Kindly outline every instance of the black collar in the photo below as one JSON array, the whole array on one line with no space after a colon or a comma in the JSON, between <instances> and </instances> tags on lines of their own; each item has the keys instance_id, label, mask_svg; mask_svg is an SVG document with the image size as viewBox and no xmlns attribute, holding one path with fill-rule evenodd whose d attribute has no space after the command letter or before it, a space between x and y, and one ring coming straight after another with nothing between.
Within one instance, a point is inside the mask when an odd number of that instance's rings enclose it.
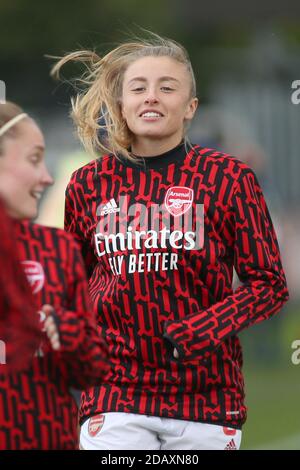
<instances>
[{"instance_id":1,"label":"black collar","mask_svg":"<svg viewBox=\"0 0 300 470\"><path fill-rule=\"evenodd\" d=\"M173 163L183 163L184 160L187 154L191 149L190 146L187 147L184 142L182 142L174 148L162 154L148 157L135 156L136 162L129 160L123 156L118 154L118 160L121 161L122 165L127 166L144 171L150 169L162 169Z\"/></svg>"}]
</instances>

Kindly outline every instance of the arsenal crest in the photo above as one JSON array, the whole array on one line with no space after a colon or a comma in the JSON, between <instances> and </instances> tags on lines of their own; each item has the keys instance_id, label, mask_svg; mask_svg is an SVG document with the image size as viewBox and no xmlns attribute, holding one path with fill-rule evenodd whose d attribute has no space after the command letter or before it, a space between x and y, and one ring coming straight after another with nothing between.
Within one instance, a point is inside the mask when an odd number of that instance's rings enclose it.
<instances>
[{"instance_id":1,"label":"arsenal crest","mask_svg":"<svg viewBox=\"0 0 300 470\"><path fill-rule=\"evenodd\" d=\"M91 437L94 437L99 433L103 426L105 418L105 416L101 414L99 414L94 416L89 419L88 428L88 432Z\"/></svg>"},{"instance_id":2,"label":"arsenal crest","mask_svg":"<svg viewBox=\"0 0 300 470\"><path fill-rule=\"evenodd\" d=\"M189 210L192 204L193 200L193 190L186 187L176 186L169 188L166 194L165 199L165 206L169 213L175 217L179 216L183 214Z\"/></svg>"},{"instance_id":3,"label":"arsenal crest","mask_svg":"<svg viewBox=\"0 0 300 470\"><path fill-rule=\"evenodd\" d=\"M236 429L231 428L227 427L223 427L223 431L225 435L229 436L233 436L236 435Z\"/></svg>"},{"instance_id":4,"label":"arsenal crest","mask_svg":"<svg viewBox=\"0 0 300 470\"><path fill-rule=\"evenodd\" d=\"M27 261L23 261L22 264L28 281L32 289L33 293L34 294L35 294L41 290L44 285L45 275L44 276L44 271L42 265L38 262L29 260Z\"/></svg>"}]
</instances>

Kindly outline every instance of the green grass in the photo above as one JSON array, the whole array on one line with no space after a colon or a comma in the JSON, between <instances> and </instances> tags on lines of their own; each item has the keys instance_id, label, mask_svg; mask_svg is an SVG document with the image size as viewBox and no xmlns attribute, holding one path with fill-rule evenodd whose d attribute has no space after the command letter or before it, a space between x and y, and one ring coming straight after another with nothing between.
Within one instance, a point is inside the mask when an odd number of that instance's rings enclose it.
<instances>
[{"instance_id":1,"label":"green grass","mask_svg":"<svg viewBox=\"0 0 300 470\"><path fill-rule=\"evenodd\" d=\"M280 449L300 449L300 365L296 366L289 361L285 361L286 366L259 367L248 363L244 369L244 373L246 385L246 403L248 407L248 419L243 429L242 449L252 449L256 448L265 449L273 448Z\"/></svg>"}]
</instances>

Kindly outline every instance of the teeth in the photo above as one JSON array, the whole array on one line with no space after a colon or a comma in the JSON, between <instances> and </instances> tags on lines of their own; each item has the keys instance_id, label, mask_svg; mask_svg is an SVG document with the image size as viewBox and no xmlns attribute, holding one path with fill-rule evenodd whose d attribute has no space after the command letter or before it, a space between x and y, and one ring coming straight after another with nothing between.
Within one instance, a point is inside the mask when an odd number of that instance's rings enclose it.
<instances>
[{"instance_id":1,"label":"teeth","mask_svg":"<svg viewBox=\"0 0 300 470\"><path fill-rule=\"evenodd\" d=\"M34 198L39 199L37 200L41 199L42 195L42 193L40 192L32 191L31 194Z\"/></svg>"},{"instance_id":2,"label":"teeth","mask_svg":"<svg viewBox=\"0 0 300 470\"><path fill-rule=\"evenodd\" d=\"M161 117L161 115L157 113L153 112L145 112L147 113L143 113L142 116L143 117Z\"/></svg>"}]
</instances>

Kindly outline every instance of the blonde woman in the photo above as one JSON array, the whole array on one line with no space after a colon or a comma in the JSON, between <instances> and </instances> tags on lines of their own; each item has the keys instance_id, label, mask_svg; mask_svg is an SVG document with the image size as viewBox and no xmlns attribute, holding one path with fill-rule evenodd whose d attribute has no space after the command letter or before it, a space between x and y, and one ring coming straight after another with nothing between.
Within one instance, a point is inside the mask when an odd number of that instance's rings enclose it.
<instances>
[{"instance_id":1,"label":"blonde woman","mask_svg":"<svg viewBox=\"0 0 300 470\"><path fill-rule=\"evenodd\" d=\"M275 234L260 186L252 170L236 158L217 151L188 143L186 130L194 115L198 104L194 74L187 52L177 42L151 34L150 38L122 44L102 57L94 52L79 51L62 58L53 69L54 76L68 61L79 61L86 65L86 73L81 78L85 86L72 102L72 114L82 143L96 159L74 172L66 192L65 226L80 244L90 278L90 288L99 327L108 341L113 367L103 383L86 391L82 396L81 417L81 447L85 449L223 449L234 450L240 447L242 425L246 419L241 347L237 336L239 332L274 315L289 298ZM232 280L234 266L243 284L233 293Z\"/></svg>"}]
</instances>

